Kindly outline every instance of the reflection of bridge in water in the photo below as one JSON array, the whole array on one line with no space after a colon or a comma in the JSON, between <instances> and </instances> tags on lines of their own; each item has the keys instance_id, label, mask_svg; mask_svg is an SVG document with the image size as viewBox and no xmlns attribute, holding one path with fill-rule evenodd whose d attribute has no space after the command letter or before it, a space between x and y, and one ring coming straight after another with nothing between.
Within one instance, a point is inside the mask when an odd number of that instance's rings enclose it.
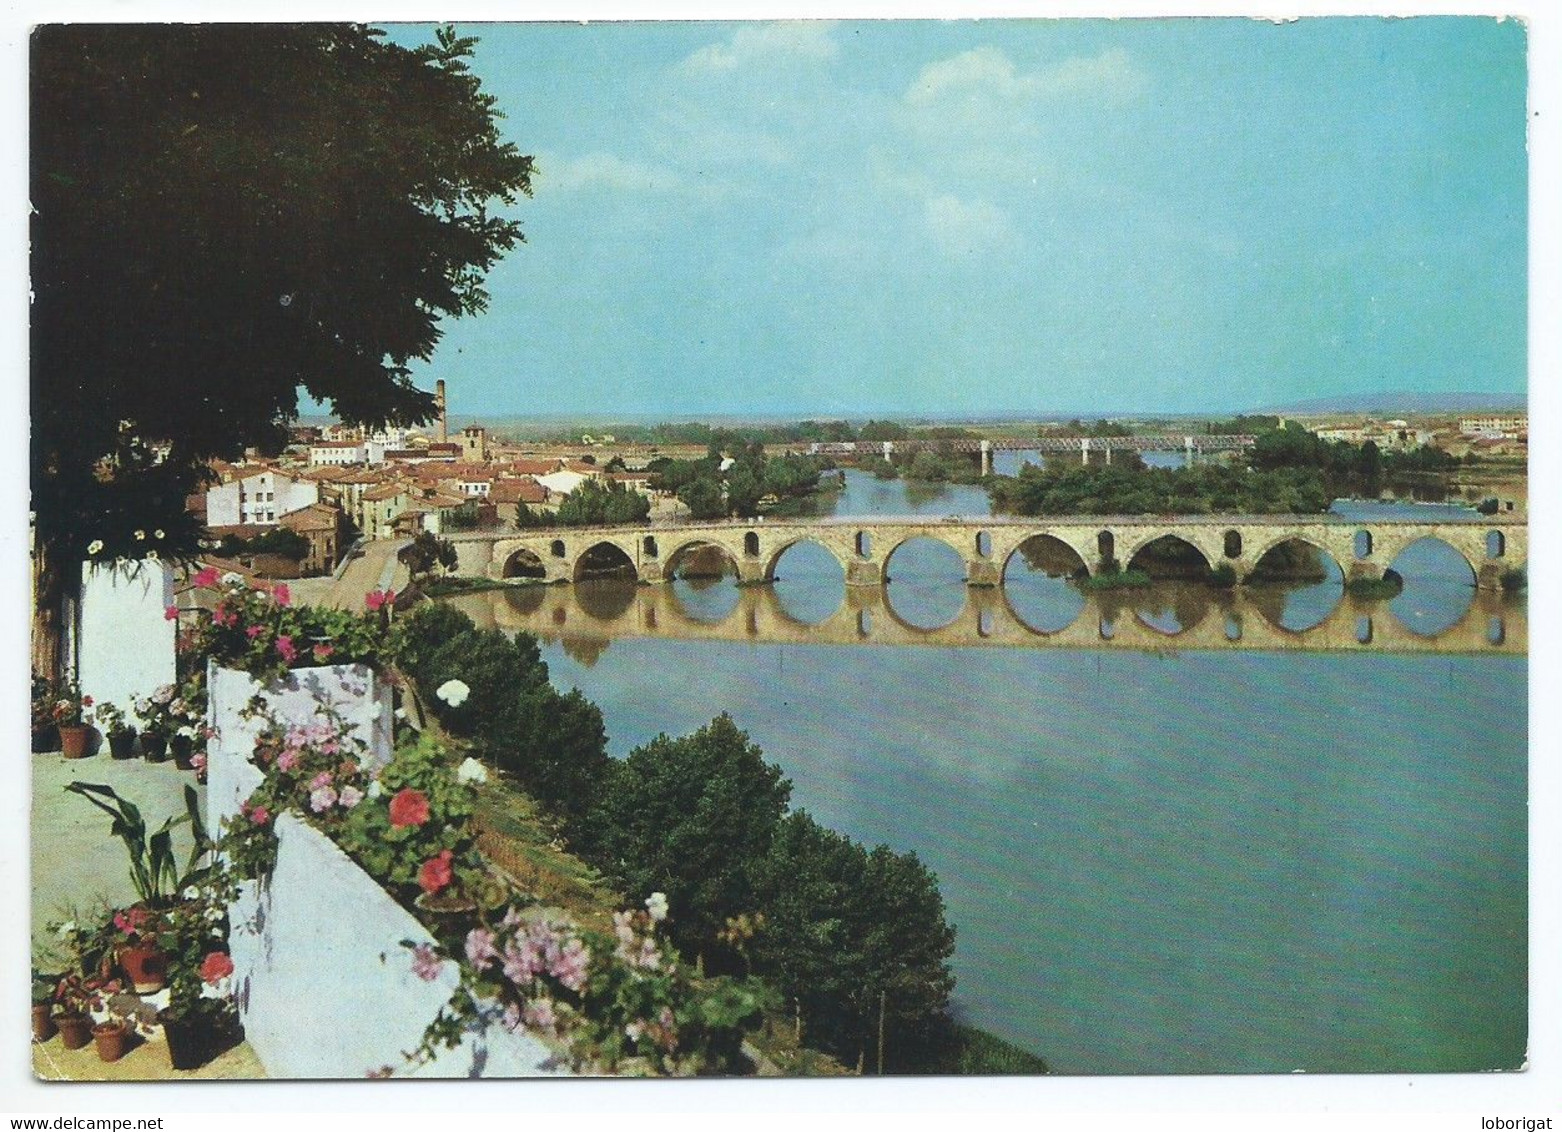
<instances>
[{"instance_id":1,"label":"reflection of bridge in water","mask_svg":"<svg viewBox=\"0 0 1562 1132\"><path fill-rule=\"evenodd\" d=\"M1145 590L1083 594L1083 608L1071 624L1054 632L1039 631L1016 615L1001 589L968 588L961 611L948 625L922 629L895 613L891 587L845 587L839 607L817 624L800 620L787 611L783 596L771 587L737 587L733 609L720 619L704 620L686 607L673 587L599 582L572 586L523 583L453 599L482 627L528 632L549 641L604 642L619 638L656 637L685 640L804 644L1059 648L1066 649L1324 651L1524 655L1527 651L1527 611L1524 602L1478 591L1460 621L1433 635L1417 634L1389 610L1387 602L1360 601L1345 595L1320 623L1303 631L1282 628L1263 611L1278 595L1277 591L1216 591L1197 586L1157 586ZM1153 616L1175 608L1182 630L1166 633L1143 620L1138 610Z\"/></svg>"}]
</instances>

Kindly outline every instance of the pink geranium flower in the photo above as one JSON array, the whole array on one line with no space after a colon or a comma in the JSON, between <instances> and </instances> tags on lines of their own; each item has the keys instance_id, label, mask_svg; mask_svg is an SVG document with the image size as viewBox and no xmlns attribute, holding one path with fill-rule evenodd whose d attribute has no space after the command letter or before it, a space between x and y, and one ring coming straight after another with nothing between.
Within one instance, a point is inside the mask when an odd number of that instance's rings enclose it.
<instances>
[{"instance_id":1,"label":"pink geranium flower","mask_svg":"<svg viewBox=\"0 0 1562 1132\"><path fill-rule=\"evenodd\" d=\"M271 590L273 598L279 606L285 607L290 605L290 591L288 586L283 583L278 583Z\"/></svg>"},{"instance_id":2,"label":"pink geranium flower","mask_svg":"<svg viewBox=\"0 0 1562 1132\"><path fill-rule=\"evenodd\" d=\"M269 812L265 806L256 806L250 812L250 819L254 824L263 825L269 820Z\"/></svg>"},{"instance_id":3,"label":"pink geranium flower","mask_svg":"<svg viewBox=\"0 0 1562 1132\"><path fill-rule=\"evenodd\" d=\"M276 642L276 649L287 663L291 663L298 657L298 652L290 635L280 635Z\"/></svg>"},{"instance_id":4,"label":"pink geranium flower","mask_svg":"<svg viewBox=\"0 0 1562 1132\"><path fill-rule=\"evenodd\" d=\"M393 797L389 805L389 819L391 826L400 828L418 826L429 820L430 812L427 797L421 792L411 788L404 788Z\"/></svg>"},{"instance_id":5,"label":"pink geranium flower","mask_svg":"<svg viewBox=\"0 0 1562 1132\"><path fill-rule=\"evenodd\" d=\"M203 981L209 984L214 984L233 974L235 968L231 959L227 954L219 952L212 952L207 954L200 967L200 974Z\"/></svg>"},{"instance_id":6,"label":"pink geranium flower","mask_svg":"<svg viewBox=\"0 0 1562 1132\"><path fill-rule=\"evenodd\" d=\"M264 632L264 627L260 625L251 625L246 628L245 632L249 639L253 640L259 636Z\"/></svg>"},{"instance_id":7,"label":"pink geranium flower","mask_svg":"<svg viewBox=\"0 0 1562 1132\"><path fill-rule=\"evenodd\" d=\"M334 651L333 645L325 644L315 645L313 651L314 659L319 662L323 662L331 656Z\"/></svg>"},{"instance_id":8,"label":"pink geranium flower","mask_svg":"<svg viewBox=\"0 0 1562 1132\"><path fill-rule=\"evenodd\" d=\"M179 615L179 611L176 605L171 604L166 606L164 615L166 620L172 621L177 619Z\"/></svg>"},{"instance_id":9,"label":"pink geranium flower","mask_svg":"<svg viewBox=\"0 0 1562 1132\"><path fill-rule=\"evenodd\" d=\"M442 967L442 961L432 948L426 944L419 944L412 949L412 970L421 979L425 981L432 981L437 978Z\"/></svg>"},{"instance_id":10,"label":"pink geranium flower","mask_svg":"<svg viewBox=\"0 0 1562 1132\"><path fill-rule=\"evenodd\" d=\"M200 588L210 588L216 586L219 580L219 573L215 567L208 566L193 576L193 584Z\"/></svg>"},{"instance_id":11,"label":"pink geranium flower","mask_svg":"<svg viewBox=\"0 0 1562 1132\"><path fill-rule=\"evenodd\" d=\"M452 850L446 849L436 856L425 861L419 872L418 883L425 893L432 895L437 893L449 885L452 879Z\"/></svg>"},{"instance_id":12,"label":"pink geranium flower","mask_svg":"<svg viewBox=\"0 0 1562 1132\"><path fill-rule=\"evenodd\" d=\"M384 590L377 589L366 593L365 598L366 607L371 611L379 611L385 606L394 604L395 596L393 591L388 589Z\"/></svg>"}]
</instances>

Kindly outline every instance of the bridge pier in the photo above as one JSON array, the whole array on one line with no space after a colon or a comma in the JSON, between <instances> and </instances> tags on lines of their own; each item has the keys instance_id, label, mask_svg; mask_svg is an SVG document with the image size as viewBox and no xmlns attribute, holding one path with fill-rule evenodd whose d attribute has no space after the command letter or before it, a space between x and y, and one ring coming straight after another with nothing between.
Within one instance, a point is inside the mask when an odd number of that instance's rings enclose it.
<instances>
[{"instance_id":1,"label":"bridge pier","mask_svg":"<svg viewBox=\"0 0 1562 1132\"><path fill-rule=\"evenodd\" d=\"M992 442L986 438L980 441L981 474L985 477L991 476L993 472L993 457Z\"/></svg>"},{"instance_id":2,"label":"bridge pier","mask_svg":"<svg viewBox=\"0 0 1562 1132\"><path fill-rule=\"evenodd\" d=\"M773 580L766 577L763 562L757 559L737 558L738 580L740 585L756 585L765 583Z\"/></svg>"},{"instance_id":3,"label":"bridge pier","mask_svg":"<svg viewBox=\"0 0 1562 1132\"><path fill-rule=\"evenodd\" d=\"M881 586L884 581L883 564L871 559L856 558L848 561L845 570L845 582L847 586Z\"/></svg>"},{"instance_id":4,"label":"bridge pier","mask_svg":"<svg viewBox=\"0 0 1562 1132\"><path fill-rule=\"evenodd\" d=\"M966 579L968 587L986 588L1000 585L1002 577L999 564L989 559L977 557L966 559Z\"/></svg>"}]
</instances>

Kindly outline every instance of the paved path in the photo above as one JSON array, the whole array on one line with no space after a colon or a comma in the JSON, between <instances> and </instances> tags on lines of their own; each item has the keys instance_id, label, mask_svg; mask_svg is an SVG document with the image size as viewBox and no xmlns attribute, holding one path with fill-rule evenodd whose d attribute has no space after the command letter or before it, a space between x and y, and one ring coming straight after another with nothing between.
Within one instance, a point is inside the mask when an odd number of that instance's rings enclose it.
<instances>
[{"instance_id":1,"label":"paved path","mask_svg":"<svg viewBox=\"0 0 1562 1132\"><path fill-rule=\"evenodd\" d=\"M294 599L302 603L327 606L356 611L364 609L364 595L375 589L402 589L409 581L407 569L397 560L396 553L408 544L406 539L372 541L361 545L363 554L349 562L339 576L298 580L289 584Z\"/></svg>"},{"instance_id":2,"label":"paved path","mask_svg":"<svg viewBox=\"0 0 1562 1132\"><path fill-rule=\"evenodd\" d=\"M32 755L31 867L32 871L32 925L35 947L49 944L45 923L80 913L89 916L105 907L125 907L137 899L128 874L128 858L122 842L111 834L111 818L82 797L65 791L67 783L79 781L108 785L140 809L151 836L166 818L185 813L184 786L195 785L195 772L178 770L172 760L154 764L141 759L113 760L105 748L100 754L70 761L56 753ZM188 823L175 828L172 842L181 871L192 847ZM196 786L203 807L205 787Z\"/></svg>"}]
</instances>

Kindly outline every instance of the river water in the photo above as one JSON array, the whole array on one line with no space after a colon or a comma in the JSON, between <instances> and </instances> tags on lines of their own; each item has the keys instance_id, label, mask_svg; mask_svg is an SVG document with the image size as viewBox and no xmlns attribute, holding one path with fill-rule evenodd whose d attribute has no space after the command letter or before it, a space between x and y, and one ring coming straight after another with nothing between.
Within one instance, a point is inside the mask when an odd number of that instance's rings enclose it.
<instances>
[{"instance_id":1,"label":"river water","mask_svg":"<svg viewBox=\"0 0 1562 1132\"><path fill-rule=\"evenodd\" d=\"M1442 543L1418 543L1400 556L1405 591L1372 614L1405 645L1363 651L1177 648L1177 634L1212 615L1209 594L1171 583L1101 603L1016 555L1004 579L1003 611L1043 634L1090 617L1132 617L1164 634L1166 647L956 647L811 643L561 631L536 588L457 598L479 620L537 632L556 685L578 688L602 708L615 755L663 733L685 734L727 710L793 781L793 804L856 839L916 852L938 875L956 940L957 1014L1044 1057L1057 1073L1462 1071L1519 1067L1526 1051L1526 658L1520 648L1436 650L1465 624L1521 617L1522 605L1484 595L1473 605L1468 567ZM968 597L954 552L931 543L910 543L891 558L887 607L903 625L933 629L959 619ZM938 491L851 473L826 508L837 516L988 514L984 491L955 485ZM825 623L844 603L839 567L819 548L804 543L782 557L773 596L789 622ZM1324 579L1243 593L1247 615L1323 636L1342 610L1339 568L1327 561ZM730 581L677 581L668 597L692 624L719 624L746 598ZM587 611L578 620L607 624L648 591L607 587L567 596ZM1338 503L1341 514L1479 518L1472 511L1427 505Z\"/></svg>"}]
</instances>

